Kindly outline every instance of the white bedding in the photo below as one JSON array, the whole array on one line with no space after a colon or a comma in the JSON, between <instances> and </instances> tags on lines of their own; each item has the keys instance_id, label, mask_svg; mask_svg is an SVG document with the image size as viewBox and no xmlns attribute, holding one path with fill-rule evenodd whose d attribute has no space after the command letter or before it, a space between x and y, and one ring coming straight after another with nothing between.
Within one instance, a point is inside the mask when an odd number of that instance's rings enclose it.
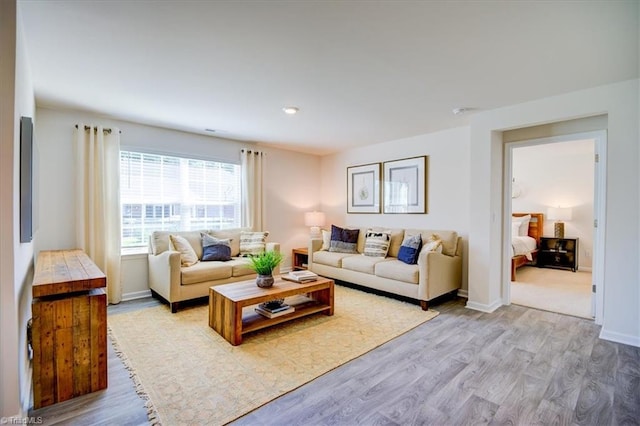
<instances>
[{"instance_id":1,"label":"white bedding","mask_svg":"<svg viewBox=\"0 0 640 426\"><path fill-rule=\"evenodd\" d=\"M512 257L518 255L525 255L528 261L532 261L533 260L531 252L536 249L536 241L534 238L527 236L512 236Z\"/></svg>"}]
</instances>

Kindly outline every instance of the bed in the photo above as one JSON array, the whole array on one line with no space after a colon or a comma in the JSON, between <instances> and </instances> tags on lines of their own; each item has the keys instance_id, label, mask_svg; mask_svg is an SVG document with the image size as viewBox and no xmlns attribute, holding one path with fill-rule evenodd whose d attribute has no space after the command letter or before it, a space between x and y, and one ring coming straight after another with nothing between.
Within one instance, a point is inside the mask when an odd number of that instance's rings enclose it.
<instances>
[{"instance_id":1,"label":"bed","mask_svg":"<svg viewBox=\"0 0 640 426\"><path fill-rule=\"evenodd\" d=\"M516 281L516 271L520 266L535 264L540 243L544 227L544 218L542 213L512 213L512 240L511 277L511 281ZM527 223L528 216L530 218Z\"/></svg>"}]
</instances>

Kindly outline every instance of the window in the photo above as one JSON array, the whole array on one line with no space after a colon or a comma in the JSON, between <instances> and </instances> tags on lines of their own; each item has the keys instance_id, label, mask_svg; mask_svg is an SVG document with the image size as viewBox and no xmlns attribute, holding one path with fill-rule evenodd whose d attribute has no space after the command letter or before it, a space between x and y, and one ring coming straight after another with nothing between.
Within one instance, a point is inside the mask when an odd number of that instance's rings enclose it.
<instances>
[{"instance_id":1,"label":"window","mask_svg":"<svg viewBox=\"0 0 640 426\"><path fill-rule=\"evenodd\" d=\"M186 230L234 228L240 226L240 165L128 151L121 151L120 156L122 219L122 248L146 247L149 235L156 230Z\"/></svg>"}]
</instances>

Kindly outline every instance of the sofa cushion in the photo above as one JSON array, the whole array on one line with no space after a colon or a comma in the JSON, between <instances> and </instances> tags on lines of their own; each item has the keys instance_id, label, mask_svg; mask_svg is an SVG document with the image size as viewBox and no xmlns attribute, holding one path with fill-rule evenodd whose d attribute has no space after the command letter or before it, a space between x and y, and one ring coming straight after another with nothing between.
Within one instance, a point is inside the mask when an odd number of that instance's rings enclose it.
<instances>
[{"instance_id":1,"label":"sofa cushion","mask_svg":"<svg viewBox=\"0 0 640 426\"><path fill-rule=\"evenodd\" d=\"M385 258L387 255L389 249L391 234L390 236L390 231L376 231L368 230L366 233L365 244L363 253L365 256Z\"/></svg>"},{"instance_id":2,"label":"sofa cushion","mask_svg":"<svg viewBox=\"0 0 640 426\"><path fill-rule=\"evenodd\" d=\"M154 231L150 238L152 254L157 255L173 248L173 246L170 240L170 235L174 235L184 237L191 245L196 254L199 259L202 257L201 231Z\"/></svg>"},{"instance_id":3,"label":"sofa cushion","mask_svg":"<svg viewBox=\"0 0 640 426\"><path fill-rule=\"evenodd\" d=\"M418 233L422 235L422 239L426 242L432 234L437 234L442 241L443 248L442 253L451 256L455 256L457 249L458 239L458 235L456 231L438 230L425 230L407 229L405 232L405 237L408 236L418 234Z\"/></svg>"},{"instance_id":4,"label":"sofa cushion","mask_svg":"<svg viewBox=\"0 0 640 426\"><path fill-rule=\"evenodd\" d=\"M409 265L396 259L390 259L385 262L380 262L375 265L375 275L379 277L386 278L409 283L418 284L419 280L419 269L418 265Z\"/></svg>"},{"instance_id":5,"label":"sofa cushion","mask_svg":"<svg viewBox=\"0 0 640 426\"><path fill-rule=\"evenodd\" d=\"M420 252L422 245L422 239L420 234L416 234L405 238L399 250L398 259L404 263L412 265L417 263L418 256Z\"/></svg>"},{"instance_id":6,"label":"sofa cushion","mask_svg":"<svg viewBox=\"0 0 640 426\"><path fill-rule=\"evenodd\" d=\"M357 247L358 237L360 233L358 229L348 229L342 228L332 225L330 246L329 249L330 252L347 253L357 253Z\"/></svg>"},{"instance_id":7,"label":"sofa cushion","mask_svg":"<svg viewBox=\"0 0 640 426\"><path fill-rule=\"evenodd\" d=\"M227 261L231 260L231 254L230 239L220 239L213 237L206 233L202 233L202 242L203 250L202 261Z\"/></svg>"},{"instance_id":8,"label":"sofa cushion","mask_svg":"<svg viewBox=\"0 0 640 426\"><path fill-rule=\"evenodd\" d=\"M266 239L269 234L267 231L263 232L255 232L241 231L240 236L240 256L247 256L256 255L261 253L265 251L266 245Z\"/></svg>"},{"instance_id":9,"label":"sofa cushion","mask_svg":"<svg viewBox=\"0 0 640 426\"><path fill-rule=\"evenodd\" d=\"M340 268L342 267L342 260L347 257L357 256L360 257L360 256L356 254L335 252L325 251L317 251L313 253L313 262L316 263L329 266Z\"/></svg>"},{"instance_id":10,"label":"sofa cushion","mask_svg":"<svg viewBox=\"0 0 640 426\"><path fill-rule=\"evenodd\" d=\"M209 262L200 262L192 266L180 268L182 277L181 280L183 285L195 284L207 281L230 278L232 275L232 269L231 262L222 262L213 261Z\"/></svg>"},{"instance_id":11,"label":"sofa cushion","mask_svg":"<svg viewBox=\"0 0 640 426\"><path fill-rule=\"evenodd\" d=\"M373 275L375 270L375 265L381 262L384 262L391 259L390 258L374 257L363 255L355 255L353 256L348 256L342 259L342 269L349 270L371 274Z\"/></svg>"},{"instance_id":12,"label":"sofa cushion","mask_svg":"<svg viewBox=\"0 0 640 426\"><path fill-rule=\"evenodd\" d=\"M191 266L197 263L199 259L196 253L191 245L187 239L181 236L177 235L169 235L172 244L176 251L180 252L181 264L183 266Z\"/></svg>"},{"instance_id":13,"label":"sofa cushion","mask_svg":"<svg viewBox=\"0 0 640 426\"><path fill-rule=\"evenodd\" d=\"M242 231L250 231L250 228L235 228L231 229L217 230L212 230L207 233L215 238L222 239L229 239L231 248L231 257L237 257L240 252L240 235Z\"/></svg>"},{"instance_id":14,"label":"sofa cushion","mask_svg":"<svg viewBox=\"0 0 640 426\"><path fill-rule=\"evenodd\" d=\"M236 277L255 274L255 272L249 267L250 263L249 258L243 257L241 258L235 258L228 262L226 262L232 266L232 277Z\"/></svg>"}]
</instances>

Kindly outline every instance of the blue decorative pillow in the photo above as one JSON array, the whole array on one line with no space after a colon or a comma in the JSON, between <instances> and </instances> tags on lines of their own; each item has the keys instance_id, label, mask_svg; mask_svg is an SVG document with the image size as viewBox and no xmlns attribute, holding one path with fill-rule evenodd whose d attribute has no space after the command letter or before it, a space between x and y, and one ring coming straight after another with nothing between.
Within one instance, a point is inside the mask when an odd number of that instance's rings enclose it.
<instances>
[{"instance_id":1,"label":"blue decorative pillow","mask_svg":"<svg viewBox=\"0 0 640 426\"><path fill-rule=\"evenodd\" d=\"M345 229L332 225L331 233L331 237L329 249L330 252L353 253L357 253L357 242L359 234L359 229Z\"/></svg>"},{"instance_id":2,"label":"blue decorative pillow","mask_svg":"<svg viewBox=\"0 0 640 426\"><path fill-rule=\"evenodd\" d=\"M229 239L219 239L204 233L201 233L202 238L203 252L202 261L227 261L231 260L231 248Z\"/></svg>"},{"instance_id":3,"label":"blue decorative pillow","mask_svg":"<svg viewBox=\"0 0 640 426\"><path fill-rule=\"evenodd\" d=\"M420 233L409 237L406 237L403 241L398 254L398 260L399 260L407 264L417 264L418 256L422 247L422 241Z\"/></svg>"}]
</instances>

